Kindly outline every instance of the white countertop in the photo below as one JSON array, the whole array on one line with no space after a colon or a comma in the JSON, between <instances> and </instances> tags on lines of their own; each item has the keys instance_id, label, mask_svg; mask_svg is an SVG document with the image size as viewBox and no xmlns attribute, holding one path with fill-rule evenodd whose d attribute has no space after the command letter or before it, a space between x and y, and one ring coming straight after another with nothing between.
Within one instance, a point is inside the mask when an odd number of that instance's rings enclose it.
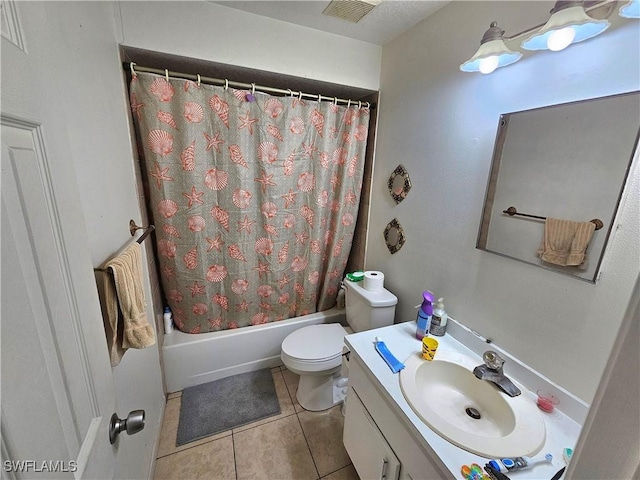
<instances>
[{"instance_id":1,"label":"white countertop","mask_svg":"<svg viewBox=\"0 0 640 480\"><path fill-rule=\"evenodd\" d=\"M477 359L477 366L483 363L478 348L497 350L501 355L506 354L505 374L522 387L522 395L528 396L532 402L536 402L535 389L543 386L560 395L561 403L553 413L540 412L544 419L546 430L546 440L544 446L534 458L540 457L549 452L554 456L552 464L541 464L525 470L511 472L507 475L514 480L521 479L551 479L554 474L565 465L562 454L564 448L575 448L581 427L576 418L583 422L588 406L519 362L498 347L477 341L469 340L470 331L453 320L450 320L447 333L441 337L435 337L439 343L435 358L439 356L462 355ZM380 337L395 357L403 362L410 356L421 351L421 341L415 338L416 321L411 321L345 336L345 342L352 353L357 355L369 369L368 373L377 388L388 396L388 402L407 423L416 438L427 450L432 449L456 478L463 478L460 472L462 465L476 463L483 467L487 463L488 459L469 452L449 442L430 429L414 412L403 396L400 385L399 373L394 374L374 348L374 338ZM572 414L573 419L562 411L563 404ZM509 362L513 363L512 367L519 376L509 370ZM464 346L469 344L473 350ZM466 343L461 343L456 338L460 339Z\"/></svg>"}]
</instances>

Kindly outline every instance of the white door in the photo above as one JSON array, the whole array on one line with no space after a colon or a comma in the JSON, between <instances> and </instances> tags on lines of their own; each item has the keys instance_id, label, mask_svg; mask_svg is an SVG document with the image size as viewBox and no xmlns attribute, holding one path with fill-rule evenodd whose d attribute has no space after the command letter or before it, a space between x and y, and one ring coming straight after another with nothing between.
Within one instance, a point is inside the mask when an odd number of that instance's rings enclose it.
<instances>
[{"instance_id":1,"label":"white door","mask_svg":"<svg viewBox=\"0 0 640 480\"><path fill-rule=\"evenodd\" d=\"M28 52L29 38L22 38L13 1L2 0L2 92L1 133L1 259L0 402L2 479L45 478L87 478L112 479L117 468L118 444L110 445L107 425L116 408L113 382L91 261L86 242L76 178L67 156L70 149L64 118L50 114L47 99L52 92L37 88L32 76L49 67L36 46Z\"/></svg>"},{"instance_id":2,"label":"white door","mask_svg":"<svg viewBox=\"0 0 640 480\"><path fill-rule=\"evenodd\" d=\"M72 271L79 267L72 253L65 250L64 228L53 191L48 181L46 158L40 144L40 127L2 117L1 252L1 390L2 478L113 478L116 450L108 440L108 422L115 409L113 386L103 332L94 312L87 312L76 293ZM84 265L91 280L91 264Z\"/></svg>"}]
</instances>

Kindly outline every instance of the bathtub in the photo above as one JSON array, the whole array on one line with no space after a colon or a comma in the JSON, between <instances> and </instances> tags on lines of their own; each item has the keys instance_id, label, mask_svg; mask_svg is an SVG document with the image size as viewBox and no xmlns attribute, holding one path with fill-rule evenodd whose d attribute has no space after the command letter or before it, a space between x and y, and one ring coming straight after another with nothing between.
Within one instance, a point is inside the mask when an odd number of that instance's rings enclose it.
<instances>
[{"instance_id":1,"label":"bathtub","mask_svg":"<svg viewBox=\"0 0 640 480\"><path fill-rule=\"evenodd\" d=\"M282 365L280 357L282 342L287 335L300 328L310 325L328 323L340 323L346 326L345 310L334 308L329 310L291 319L236 329L198 334L187 334L177 330L165 336L162 351L166 386L169 393L179 391L187 387L209 382L236 374Z\"/></svg>"}]
</instances>

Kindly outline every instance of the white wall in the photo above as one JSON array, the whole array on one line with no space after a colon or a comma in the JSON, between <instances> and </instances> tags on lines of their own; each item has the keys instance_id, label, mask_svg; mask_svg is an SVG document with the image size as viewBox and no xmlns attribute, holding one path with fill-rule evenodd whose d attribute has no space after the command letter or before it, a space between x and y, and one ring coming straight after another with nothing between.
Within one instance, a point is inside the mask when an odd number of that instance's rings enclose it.
<instances>
[{"instance_id":1,"label":"white wall","mask_svg":"<svg viewBox=\"0 0 640 480\"><path fill-rule=\"evenodd\" d=\"M119 2L121 13L121 37L119 41L125 45L233 65L374 90L378 89L382 47L248 13L208 2L124 2Z\"/></svg>"},{"instance_id":2,"label":"white wall","mask_svg":"<svg viewBox=\"0 0 640 480\"><path fill-rule=\"evenodd\" d=\"M518 63L488 75L461 73L457 67L474 53L485 30L493 19L511 35L545 21L554 2L464 2L454 1L383 48L380 109L366 268L385 271L386 286L399 297L396 321L412 320L423 288L445 297L447 309L453 317L490 339L589 403L593 398L640 270L640 181L637 162L619 216L619 228L612 239L603 263L601 280L595 285L475 249L499 114L635 90L640 83L640 32L637 21L623 20L601 36L556 53L529 53ZM386 180L398 163L406 165L414 186L406 199L396 206L387 193ZM403 225L407 239L404 248L392 257L383 243L383 227L396 216Z\"/></svg>"},{"instance_id":3,"label":"white wall","mask_svg":"<svg viewBox=\"0 0 640 480\"><path fill-rule=\"evenodd\" d=\"M116 12L114 3L98 2L59 3L50 15L60 23L58 30L64 38L54 39L59 64L69 75L74 72L72 83L66 86L73 92L72 101L65 102L67 127L72 138L70 156L74 160L93 264L97 266L114 254L131 238L128 228L129 220L134 219L139 225L141 219L127 119L129 107L122 74L116 38ZM139 350L133 349L128 350L119 365L112 369L120 418L124 418L131 410L142 409L146 410L146 427L137 437L122 437L119 455L127 457L121 464L119 473L121 477L146 478L151 464L165 401L160 368L159 347L157 342L154 346ZM145 292L148 322L155 325L149 281L145 274ZM60 51L60 43L69 45L69 51ZM143 248L143 264L147 264Z\"/></svg>"}]
</instances>

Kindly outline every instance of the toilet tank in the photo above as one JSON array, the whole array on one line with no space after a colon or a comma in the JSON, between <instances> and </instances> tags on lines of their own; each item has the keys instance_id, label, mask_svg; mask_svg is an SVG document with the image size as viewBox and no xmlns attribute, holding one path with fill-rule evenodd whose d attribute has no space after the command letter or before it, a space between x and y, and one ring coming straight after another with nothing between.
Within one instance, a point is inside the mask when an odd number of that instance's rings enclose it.
<instances>
[{"instance_id":1,"label":"toilet tank","mask_svg":"<svg viewBox=\"0 0 640 480\"><path fill-rule=\"evenodd\" d=\"M349 326L356 332L392 325L394 321L395 309L397 302L397 297L386 289L377 292L365 290L362 286L362 282L353 282L345 279L343 283L345 287L346 316Z\"/></svg>"}]
</instances>

